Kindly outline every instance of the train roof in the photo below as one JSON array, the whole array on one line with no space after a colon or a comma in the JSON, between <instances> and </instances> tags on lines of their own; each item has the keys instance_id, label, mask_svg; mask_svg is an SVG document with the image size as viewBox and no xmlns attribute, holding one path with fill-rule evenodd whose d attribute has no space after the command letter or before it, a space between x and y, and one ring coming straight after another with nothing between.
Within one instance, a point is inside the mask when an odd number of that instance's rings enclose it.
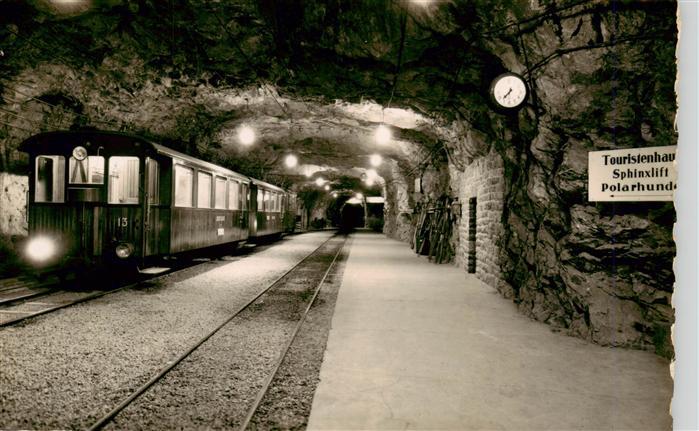
<instances>
[{"instance_id":1,"label":"train roof","mask_svg":"<svg viewBox=\"0 0 699 431\"><path fill-rule=\"evenodd\" d=\"M68 154L76 144L82 144L92 140L100 139L100 145L104 144L116 147L123 147L135 141L142 145L140 152L144 153L150 150L163 155L184 161L186 165L195 165L222 175L226 175L277 191L285 192L285 190L275 185L249 177L231 170L172 149L168 147L158 144L140 136L122 132L106 131L89 129L85 130L65 131L57 131L40 133L27 139L20 144L20 150L27 152L37 150L42 151L59 150Z\"/></svg>"},{"instance_id":2,"label":"train roof","mask_svg":"<svg viewBox=\"0 0 699 431\"><path fill-rule=\"evenodd\" d=\"M282 192L286 192L287 191L278 186L259 180L252 178L250 178L251 182L256 185L265 187L266 188L276 191Z\"/></svg>"},{"instance_id":3,"label":"train roof","mask_svg":"<svg viewBox=\"0 0 699 431\"><path fill-rule=\"evenodd\" d=\"M82 129L84 130L66 131L55 131L39 133L28 138L20 144L19 149L26 152L33 150L47 151L54 150L64 151L69 153L76 144L84 145L99 138L99 146L106 145L117 147L124 147L135 142L139 144L146 144L146 147L153 143L148 140L140 136L119 132L101 131L90 129Z\"/></svg>"},{"instance_id":4,"label":"train roof","mask_svg":"<svg viewBox=\"0 0 699 431\"><path fill-rule=\"evenodd\" d=\"M252 181L253 179L244 175L212 163L201 160L159 144L149 142L149 143L157 153L176 159L184 160L185 165L195 165L206 169L214 173L231 177L248 182Z\"/></svg>"}]
</instances>

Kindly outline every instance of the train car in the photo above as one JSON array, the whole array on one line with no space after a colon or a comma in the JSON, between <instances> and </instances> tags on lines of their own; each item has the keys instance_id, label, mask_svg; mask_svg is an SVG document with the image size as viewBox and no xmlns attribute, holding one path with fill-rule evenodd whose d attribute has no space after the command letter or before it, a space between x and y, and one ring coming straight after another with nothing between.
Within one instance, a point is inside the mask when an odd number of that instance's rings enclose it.
<instances>
[{"instance_id":1,"label":"train car","mask_svg":"<svg viewBox=\"0 0 699 431\"><path fill-rule=\"evenodd\" d=\"M19 148L29 154L29 194L27 202L29 234L26 250L27 257L39 267L129 263L144 265L146 259L225 244L234 244L263 236L278 235L284 231L283 214L288 197L283 189L184 154L137 136L121 133L89 130L41 133L24 141Z\"/></svg>"},{"instance_id":2,"label":"train car","mask_svg":"<svg viewBox=\"0 0 699 431\"><path fill-rule=\"evenodd\" d=\"M250 194L251 192L251 213L256 215L250 218L249 233L251 237L278 236L284 231L283 217L288 205L285 191L281 188L259 180L251 179Z\"/></svg>"}]
</instances>

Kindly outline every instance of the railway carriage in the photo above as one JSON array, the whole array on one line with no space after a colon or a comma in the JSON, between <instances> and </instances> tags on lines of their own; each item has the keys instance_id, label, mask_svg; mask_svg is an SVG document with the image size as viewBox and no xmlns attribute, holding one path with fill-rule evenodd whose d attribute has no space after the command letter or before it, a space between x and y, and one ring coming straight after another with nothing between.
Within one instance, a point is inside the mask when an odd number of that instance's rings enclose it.
<instances>
[{"instance_id":1,"label":"railway carriage","mask_svg":"<svg viewBox=\"0 0 699 431\"><path fill-rule=\"evenodd\" d=\"M289 195L283 189L184 154L142 138L122 133L97 131L44 132L25 140L20 148L29 154L29 194L27 202L29 233L26 254L36 265L45 267L83 265L99 263L112 264L127 262L143 265L145 259L225 244L234 244L264 236L280 235L287 227L284 215L290 204Z\"/></svg>"}]
</instances>

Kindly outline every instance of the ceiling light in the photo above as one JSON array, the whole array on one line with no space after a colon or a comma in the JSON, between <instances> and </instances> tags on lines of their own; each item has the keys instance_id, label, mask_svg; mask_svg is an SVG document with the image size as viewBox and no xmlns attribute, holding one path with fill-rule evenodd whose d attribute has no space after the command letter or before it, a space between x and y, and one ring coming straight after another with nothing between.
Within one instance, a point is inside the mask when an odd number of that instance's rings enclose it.
<instances>
[{"instance_id":1,"label":"ceiling light","mask_svg":"<svg viewBox=\"0 0 699 431\"><path fill-rule=\"evenodd\" d=\"M285 165L289 168L293 168L298 165L298 160L296 156L292 154L290 154L285 157Z\"/></svg>"},{"instance_id":2,"label":"ceiling light","mask_svg":"<svg viewBox=\"0 0 699 431\"><path fill-rule=\"evenodd\" d=\"M382 162L382 156L378 154L374 154L370 156L370 162L371 166L376 167L380 166Z\"/></svg>"},{"instance_id":3,"label":"ceiling light","mask_svg":"<svg viewBox=\"0 0 699 431\"><path fill-rule=\"evenodd\" d=\"M45 3L48 3L51 8L55 12L62 14L72 14L85 12L91 8L92 0L45 0Z\"/></svg>"},{"instance_id":4,"label":"ceiling light","mask_svg":"<svg viewBox=\"0 0 699 431\"><path fill-rule=\"evenodd\" d=\"M321 185L322 187L325 182L325 180L321 177L317 177L315 181L315 184L320 187Z\"/></svg>"},{"instance_id":5,"label":"ceiling light","mask_svg":"<svg viewBox=\"0 0 699 431\"><path fill-rule=\"evenodd\" d=\"M338 195L337 192L333 192L332 195L333 198L337 198Z\"/></svg>"},{"instance_id":6,"label":"ceiling light","mask_svg":"<svg viewBox=\"0 0 699 431\"><path fill-rule=\"evenodd\" d=\"M374 137L377 143L381 145L385 145L385 144L389 143L392 138L392 134L390 129L386 125L382 124L377 127Z\"/></svg>"},{"instance_id":7,"label":"ceiling light","mask_svg":"<svg viewBox=\"0 0 699 431\"><path fill-rule=\"evenodd\" d=\"M244 145L248 146L254 143L256 137L255 132L250 126L244 125L239 128L238 133L238 138L240 143Z\"/></svg>"},{"instance_id":8,"label":"ceiling light","mask_svg":"<svg viewBox=\"0 0 699 431\"><path fill-rule=\"evenodd\" d=\"M364 196L363 195L362 193L356 193L355 198L359 200L362 200Z\"/></svg>"},{"instance_id":9,"label":"ceiling light","mask_svg":"<svg viewBox=\"0 0 699 431\"><path fill-rule=\"evenodd\" d=\"M330 185L328 185L326 184L324 188L327 192L328 191L330 190Z\"/></svg>"},{"instance_id":10,"label":"ceiling light","mask_svg":"<svg viewBox=\"0 0 699 431\"><path fill-rule=\"evenodd\" d=\"M372 169L368 169L364 175L364 180L365 184L369 186L373 186L378 178L379 178L377 173L376 170Z\"/></svg>"}]
</instances>

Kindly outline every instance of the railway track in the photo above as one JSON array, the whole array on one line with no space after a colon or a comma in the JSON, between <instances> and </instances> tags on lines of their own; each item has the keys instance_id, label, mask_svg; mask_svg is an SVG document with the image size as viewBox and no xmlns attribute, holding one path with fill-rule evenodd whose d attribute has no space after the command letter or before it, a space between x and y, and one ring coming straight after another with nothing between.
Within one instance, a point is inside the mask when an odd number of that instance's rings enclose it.
<instances>
[{"instance_id":1,"label":"railway track","mask_svg":"<svg viewBox=\"0 0 699 431\"><path fill-rule=\"evenodd\" d=\"M283 330L291 333L271 365L268 360L264 365L266 376L255 392L254 399L234 421L239 429L246 429L257 411L304 322L328 276L336 266L339 257L348 239L334 234L295 265L261 290L238 308L220 324L194 343L176 358L169 361L146 382L132 392L109 412L93 423L88 430L99 430L109 425L130 406L137 404L143 395L162 384L168 374L177 367L186 368L191 363L181 364L191 358L193 353L210 347L212 337L237 326L232 324L237 321L243 326L245 322L250 322L254 315L268 303L279 303L288 302L289 295L296 295L304 298L305 304L303 312L297 318L292 330ZM313 289L305 288L299 291L297 286L309 278L309 272L317 274L313 280ZM319 265L323 265L323 270L319 271ZM120 421L119 427L124 426Z\"/></svg>"},{"instance_id":2,"label":"railway track","mask_svg":"<svg viewBox=\"0 0 699 431\"><path fill-rule=\"evenodd\" d=\"M206 258L197 258L184 264L179 263L157 274L142 274L121 284L117 283L115 286L101 289L87 289L76 280L63 282L56 276L49 277L45 280L26 278L8 280L4 285L0 284L0 327L12 326L26 320L108 295L120 291L136 287L145 282L155 282L159 279L197 266L211 260Z\"/></svg>"},{"instance_id":3,"label":"railway track","mask_svg":"<svg viewBox=\"0 0 699 431\"><path fill-rule=\"evenodd\" d=\"M14 302L42 295L60 282L57 277L50 277L44 280L39 280L33 277L25 276L0 280L0 306Z\"/></svg>"},{"instance_id":4,"label":"railway track","mask_svg":"<svg viewBox=\"0 0 699 431\"><path fill-rule=\"evenodd\" d=\"M30 319L102 297L110 294L138 286L142 283L155 280L181 270L181 268L168 271L158 276L145 276L134 282L105 289L87 291L81 288L67 287L58 283L39 289L32 293L18 295L18 296L0 301L0 327L12 326Z\"/></svg>"}]
</instances>

